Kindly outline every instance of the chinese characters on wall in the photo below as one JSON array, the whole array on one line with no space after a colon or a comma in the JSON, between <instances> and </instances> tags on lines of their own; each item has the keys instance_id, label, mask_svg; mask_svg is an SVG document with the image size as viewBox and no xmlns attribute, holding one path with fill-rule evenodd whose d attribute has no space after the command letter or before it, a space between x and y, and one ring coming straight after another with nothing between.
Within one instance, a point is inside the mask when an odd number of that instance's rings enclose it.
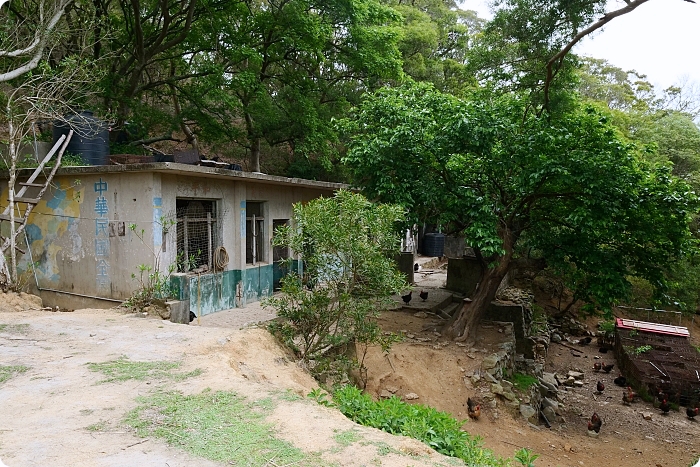
<instances>
[{"instance_id":1,"label":"chinese characters on wall","mask_svg":"<svg viewBox=\"0 0 700 467\"><path fill-rule=\"evenodd\" d=\"M94 183L94 190L97 195L95 203L94 211L96 215L95 222L95 245L96 273L97 289L109 288L110 284L109 269L110 269L109 260L110 251L109 234L108 203L107 199L104 195L108 189L108 183L100 178L99 181Z\"/></svg>"}]
</instances>

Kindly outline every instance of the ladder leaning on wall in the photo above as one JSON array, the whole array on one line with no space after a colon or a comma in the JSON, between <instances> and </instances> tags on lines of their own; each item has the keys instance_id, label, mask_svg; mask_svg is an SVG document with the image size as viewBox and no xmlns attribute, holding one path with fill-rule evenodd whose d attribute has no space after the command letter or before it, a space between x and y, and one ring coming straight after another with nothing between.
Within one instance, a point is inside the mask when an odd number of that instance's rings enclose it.
<instances>
[{"instance_id":1,"label":"ladder leaning on wall","mask_svg":"<svg viewBox=\"0 0 700 467\"><path fill-rule=\"evenodd\" d=\"M39 203L47 189L50 185L61 163L62 157L73 134L73 129L66 135L62 135L26 181L15 182L15 186L8 187L8 204L0 215L0 221L7 221L15 225L10 227L10 233L8 237L0 235L0 285L6 286L10 281L10 275L5 254L14 242L16 251L25 252L16 246L16 237L24 231L30 215L35 206ZM37 183L36 180L42 172L47 163L51 160L58 150L58 155L50 173L46 176L43 182ZM36 192L31 196L26 196L28 192ZM24 210L20 209L21 204L25 205ZM17 186L21 186L19 191L15 191Z\"/></svg>"}]
</instances>

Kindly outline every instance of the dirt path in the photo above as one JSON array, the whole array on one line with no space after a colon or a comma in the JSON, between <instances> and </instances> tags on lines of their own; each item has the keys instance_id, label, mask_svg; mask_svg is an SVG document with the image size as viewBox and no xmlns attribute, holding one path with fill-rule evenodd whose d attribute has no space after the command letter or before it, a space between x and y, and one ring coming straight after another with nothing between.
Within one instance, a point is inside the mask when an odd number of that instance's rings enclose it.
<instances>
[{"instance_id":1,"label":"dirt path","mask_svg":"<svg viewBox=\"0 0 700 467\"><path fill-rule=\"evenodd\" d=\"M392 467L444 465L445 458L415 440L392 436L377 430L357 426L339 413L302 397L295 401L283 400L277 396L288 389L304 397L317 384L293 363L264 329L238 330L220 327L176 325L166 321L134 317L112 310L81 310L70 313L54 313L43 311L0 311L0 365L30 367L27 371L0 384L0 459L10 467L139 466L211 466L224 465L194 457L155 438L139 438L123 423L124 415L136 406L135 398L161 390L175 389L188 394L197 394L205 389L234 391L252 401L275 396L276 406L268 420L275 426L277 436L290 442L307 453L320 452L329 465L334 462L342 466L379 465ZM97 384L104 376L88 369L86 364L115 360L123 355L134 361L161 361L182 362L182 371L203 370L201 375L177 383L155 380ZM334 436L348 430L355 430L360 441L347 445L338 444ZM392 452L386 452L381 446L392 446Z\"/></svg>"}]
</instances>

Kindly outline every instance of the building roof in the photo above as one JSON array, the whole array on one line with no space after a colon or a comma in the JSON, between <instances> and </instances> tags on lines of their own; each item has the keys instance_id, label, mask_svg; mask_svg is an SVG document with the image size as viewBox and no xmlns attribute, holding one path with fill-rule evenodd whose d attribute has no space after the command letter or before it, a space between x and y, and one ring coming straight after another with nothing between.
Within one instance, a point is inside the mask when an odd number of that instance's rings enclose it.
<instances>
[{"instance_id":1,"label":"building roof","mask_svg":"<svg viewBox=\"0 0 700 467\"><path fill-rule=\"evenodd\" d=\"M117 165L91 166L75 166L63 167L58 170L57 176L66 175L112 174L138 172L153 172L198 177L237 180L248 182L275 185L305 187L333 191L350 188L347 184L293 178L219 168L199 166L172 162L156 162L152 163L144 163ZM26 170L28 174L35 169L20 169L18 177L22 176ZM0 178L9 179L8 172L2 171Z\"/></svg>"},{"instance_id":2,"label":"building roof","mask_svg":"<svg viewBox=\"0 0 700 467\"><path fill-rule=\"evenodd\" d=\"M621 318L616 318L616 327L624 329L635 329L642 331L659 334L663 334L684 337L689 337L689 330L685 327L669 325Z\"/></svg>"}]
</instances>

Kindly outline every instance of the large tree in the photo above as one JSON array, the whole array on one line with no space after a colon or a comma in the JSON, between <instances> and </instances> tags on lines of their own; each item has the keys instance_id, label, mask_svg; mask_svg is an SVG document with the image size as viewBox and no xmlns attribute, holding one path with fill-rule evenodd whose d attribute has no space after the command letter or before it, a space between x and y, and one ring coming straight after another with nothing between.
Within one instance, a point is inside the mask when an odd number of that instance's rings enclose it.
<instances>
[{"instance_id":1,"label":"large tree","mask_svg":"<svg viewBox=\"0 0 700 467\"><path fill-rule=\"evenodd\" d=\"M527 246L542 253L550 266L566 274L569 286L582 298L604 309L629 290L628 275L641 275L661 290L664 281L663 266L672 258L683 253L689 236L689 213L697 198L684 183L672 177L667 168L649 166L635 156L635 148L621 141L605 117L593 109L579 106L567 114L546 117L524 116L525 100L509 95L498 97L481 94L462 100L437 92L427 85L413 85L387 90L368 96L346 126L351 135L349 155L344 159L368 197L407 206L416 221L433 221L465 234L483 268L483 276L470 306L457 313L444 333L465 340L476 322L482 317L520 252Z\"/></svg>"}]
</instances>

